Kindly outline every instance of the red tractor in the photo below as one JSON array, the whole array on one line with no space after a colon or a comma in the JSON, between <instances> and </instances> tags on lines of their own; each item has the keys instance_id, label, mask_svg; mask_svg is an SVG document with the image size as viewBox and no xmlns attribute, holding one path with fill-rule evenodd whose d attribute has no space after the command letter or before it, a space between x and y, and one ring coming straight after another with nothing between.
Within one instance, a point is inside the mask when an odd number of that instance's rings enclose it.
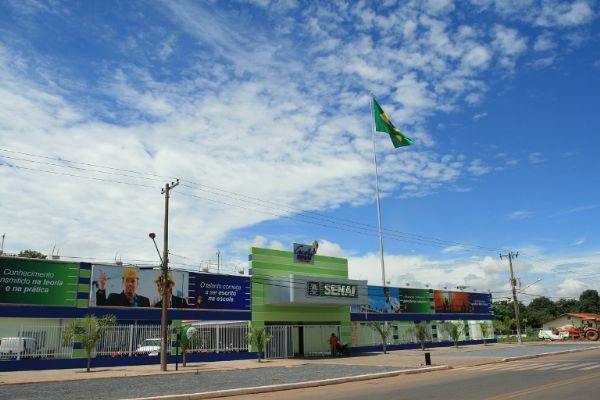
<instances>
[{"instance_id":1,"label":"red tractor","mask_svg":"<svg viewBox=\"0 0 600 400\"><path fill-rule=\"evenodd\" d=\"M600 319L596 318L587 318L582 320L583 326L581 329L582 336L591 341L597 341L600 336Z\"/></svg>"},{"instance_id":2,"label":"red tractor","mask_svg":"<svg viewBox=\"0 0 600 400\"><path fill-rule=\"evenodd\" d=\"M596 318L583 318L581 327L575 327L571 325L564 326L557 329L556 335L560 332L568 332L568 337L571 339L578 340L584 338L591 341L598 341L600 334L600 319Z\"/></svg>"}]
</instances>

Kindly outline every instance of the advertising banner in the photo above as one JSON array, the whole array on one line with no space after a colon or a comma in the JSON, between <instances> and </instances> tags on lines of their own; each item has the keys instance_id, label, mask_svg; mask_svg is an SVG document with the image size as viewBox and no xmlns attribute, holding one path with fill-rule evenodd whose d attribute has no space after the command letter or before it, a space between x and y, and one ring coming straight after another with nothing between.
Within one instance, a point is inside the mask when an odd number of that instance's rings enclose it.
<instances>
[{"instance_id":1,"label":"advertising banner","mask_svg":"<svg viewBox=\"0 0 600 400\"><path fill-rule=\"evenodd\" d=\"M426 289L373 286L368 286L368 305L360 305L352 306L352 313L410 313L423 314L444 313L448 314L465 313L492 314L492 299L490 294L484 293L472 293L456 291L449 291Z\"/></svg>"},{"instance_id":2,"label":"advertising banner","mask_svg":"<svg viewBox=\"0 0 600 400\"><path fill-rule=\"evenodd\" d=\"M0 258L0 303L42 305L65 306L74 306L76 303L79 268L79 263L70 263L18 258Z\"/></svg>"},{"instance_id":3,"label":"advertising banner","mask_svg":"<svg viewBox=\"0 0 600 400\"><path fill-rule=\"evenodd\" d=\"M141 269L131 266L103 265L93 265L90 299L90 306L109 307L162 307L162 271L158 269ZM169 308L188 308L188 273L183 271L170 270L168 274Z\"/></svg>"},{"instance_id":4,"label":"advertising banner","mask_svg":"<svg viewBox=\"0 0 600 400\"><path fill-rule=\"evenodd\" d=\"M399 288L395 287L368 286L368 306L352 306L352 312L387 313L433 313L432 300L432 291L428 289Z\"/></svg>"},{"instance_id":5,"label":"advertising banner","mask_svg":"<svg viewBox=\"0 0 600 400\"><path fill-rule=\"evenodd\" d=\"M474 312L469 300L469 293L463 292L450 291L434 290L434 297L435 313L472 313Z\"/></svg>"},{"instance_id":6,"label":"advertising banner","mask_svg":"<svg viewBox=\"0 0 600 400\"><path fill-rule=\"evenodd\" d=\"M400 288L399 292L400 312L411 313L423 313L428 314L434 312L432 301L433 295L432 290L424 289Z\"/></svg>"},{"instance_id":7,"label":"advertising banner","mask_svg":"<svg viewBox=\"0 0 600 400\"><path fill-rule=\"evenodd\" d=\"M493 314L492 303L492 298L491 294L485 293L469 293L469 302L473 313L489 314Z\"/></svg>"},{"instance_id":8,"label":"advertising banner","mask_svg":"<svg viewBox=\"0 0 600 400\"><path fill-rule=\"evenodd\" d=\"M217 275L189 272L189 281L190 306L194 308L203 309L242 310L249 311L251 299L250 286L250 278L239 276Z\"/></svg>"}]
</instances>

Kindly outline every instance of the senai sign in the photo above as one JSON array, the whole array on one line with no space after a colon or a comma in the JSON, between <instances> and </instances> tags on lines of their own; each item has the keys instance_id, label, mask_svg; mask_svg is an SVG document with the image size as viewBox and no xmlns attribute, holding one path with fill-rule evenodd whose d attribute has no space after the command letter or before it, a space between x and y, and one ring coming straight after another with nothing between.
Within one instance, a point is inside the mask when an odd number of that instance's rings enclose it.
<instances>
[{"instance_id":1,"label":"senai sign","mask_svg":"<svg viewBox=\"0 0 600 400\"><path fill-rule=\"evenodd\" d=\"M310 296L340 297L348 298L347 297L355 298L358 296L357 285L333 283L319 282L312 281L307 283L307 294Z\"/></svg>"}]
</instances>

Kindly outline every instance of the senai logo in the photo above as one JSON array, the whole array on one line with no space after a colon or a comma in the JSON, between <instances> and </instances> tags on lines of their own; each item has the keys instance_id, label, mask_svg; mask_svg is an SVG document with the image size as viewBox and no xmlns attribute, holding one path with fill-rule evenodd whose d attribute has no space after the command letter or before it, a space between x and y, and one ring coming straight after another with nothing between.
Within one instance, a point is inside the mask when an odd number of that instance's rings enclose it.
<instances>
[{"instance_id":1,"label":"senai logo","mask_svg":"<svg viewBox=\"0 0 600 400\"><path fill-rule=\"evenodd\" d=\"M321 282L308 282L307 287L307 291L309 296L315 296L338 297L357 297L357 286L348 284L327 283Z\"/></svg>"}]
</instances>

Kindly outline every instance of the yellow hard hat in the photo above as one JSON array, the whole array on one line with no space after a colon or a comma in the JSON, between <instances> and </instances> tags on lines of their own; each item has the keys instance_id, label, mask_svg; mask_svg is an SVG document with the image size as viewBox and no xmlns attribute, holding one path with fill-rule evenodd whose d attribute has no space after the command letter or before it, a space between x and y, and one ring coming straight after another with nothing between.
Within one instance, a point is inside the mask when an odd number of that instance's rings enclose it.
<instances>
[{"instance_id":1,"label":"yellow hard hat","mask_svg":"<svg viewBox=\"0 0 600 400\"><path fill-rule=\"evenodd\" d=\"M167 281L174 284L175 282L172 273L169 271L167 274ZM155 283L160 284L162 281L163 273L162 275L162 271L157 277L155 280Z\"/></svg>"},{"instance_id":2,"label":"yellow hard hat","mask_svg":"<svg viewBox=\"0 0 600 400\"><path fill-rule=\"evenodd\" d=\"M127 267L123 269L122 276L123 279L133 278L134 279L139 279L139 274L136 268L132 267Z\"/></svg>"}]
</instances>

